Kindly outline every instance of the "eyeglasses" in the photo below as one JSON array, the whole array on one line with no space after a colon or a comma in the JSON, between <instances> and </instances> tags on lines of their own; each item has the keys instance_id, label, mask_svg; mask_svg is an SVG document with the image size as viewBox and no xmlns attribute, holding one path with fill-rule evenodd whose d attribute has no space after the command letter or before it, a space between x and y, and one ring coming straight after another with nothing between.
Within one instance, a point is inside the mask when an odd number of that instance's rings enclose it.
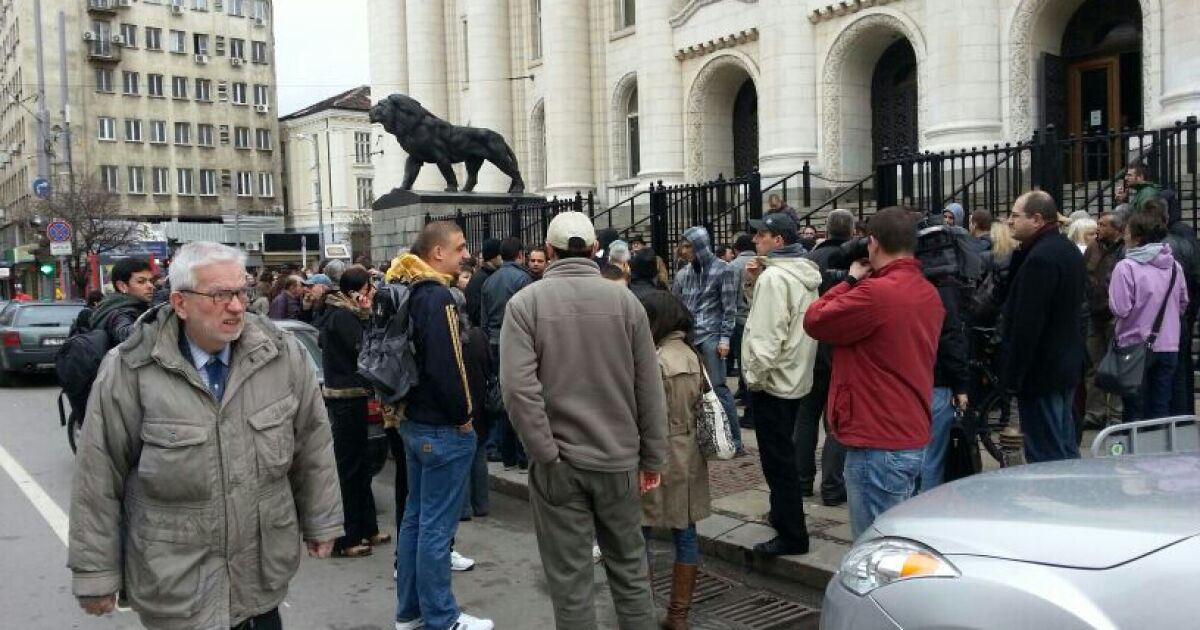
<instances>
[{"instance_id":1,"label":"eyeglasses","mask_svg":"<svg viewBox=\"0 0 1200 630\"><path fill-rule=\"evenodd\" d=\"M250 300L250 294L248 289L244 287L236 290L219 290L207 293L190 290L182 290L179 292L183 293L207 297L211 300L214 305L228 305L235 297L243 304L247 304Z\"/></svg>"}]
</instances>

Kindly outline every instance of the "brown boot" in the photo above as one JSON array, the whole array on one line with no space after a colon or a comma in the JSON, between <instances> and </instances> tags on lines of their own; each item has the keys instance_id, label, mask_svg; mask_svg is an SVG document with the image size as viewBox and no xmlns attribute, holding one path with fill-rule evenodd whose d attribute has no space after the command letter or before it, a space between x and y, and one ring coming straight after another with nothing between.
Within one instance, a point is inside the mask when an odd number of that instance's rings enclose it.
<instances>
[{"instance_id":1,"label":"brown boot","mask_svg":"<svg viewBox=\"0 0 1200 630\"><path fill-rule=\"evenodd\" d=\"M673 576L671 593L667 616L661 623L662 628L666 630L688 630L690 626L687 618L692 605L693 593L696 582L698 566L694 565L676 563L673 567Z\"/></svg>"}]
</instances>

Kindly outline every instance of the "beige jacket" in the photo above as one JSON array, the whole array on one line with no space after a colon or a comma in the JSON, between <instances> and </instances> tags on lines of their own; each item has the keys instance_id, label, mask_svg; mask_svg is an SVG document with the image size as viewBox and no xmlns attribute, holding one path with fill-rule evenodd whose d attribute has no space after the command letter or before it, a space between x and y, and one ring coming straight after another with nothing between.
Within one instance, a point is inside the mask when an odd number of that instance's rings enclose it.
<instances>
[{"instance_id":1,"label":"beige jacket","mask_svg":"<svg viewBox=\"0 0 1200 630\"><path fill-rule=\"evenodd\" d=\"M180 350L181 323L169 305L148 312L145 323L104 359L90 397L76 464L70 512L69 562L75 596L105 596L124 589L147 629L226 629L280 605L300 561L302 539L329 541L343 534L341 501L329 423L314 372L299 342L262 317L246 313L244 333L234 344L223 402L213 400L193 364Z\"/></svg>"},{"instance_id":2,"label":"beige jacket","mask_svg":"<svg viewBox=\"0 0 1200 630\"><path fill-rule=\"evenodd\" d=\"M643 526L682 529L710 515L710 496L707 463L700 451L697 440L696 413L703 389L703 377L700 361L694 349L685 342L683 333L671 333L663 341L657 353L667 402L668 463L660 487L642 496Z\"/></svg>"},{"instance_id":3,"label":"beige jacket","mask_svg":"<svg viewBox=\"0 0 1200 630\"><path fill-rule=\"evenodd\" d=\"M753 288L750 311L745 327L742 344L742 374L750 391L761 391L781 399L798 399L808 394L812 387L813 368L818 344L803 328L804 314L817 299L822 277L817 265L811 260L795 257L768 257L759 261L765 266Z\"/></svg>"}]
</instances>

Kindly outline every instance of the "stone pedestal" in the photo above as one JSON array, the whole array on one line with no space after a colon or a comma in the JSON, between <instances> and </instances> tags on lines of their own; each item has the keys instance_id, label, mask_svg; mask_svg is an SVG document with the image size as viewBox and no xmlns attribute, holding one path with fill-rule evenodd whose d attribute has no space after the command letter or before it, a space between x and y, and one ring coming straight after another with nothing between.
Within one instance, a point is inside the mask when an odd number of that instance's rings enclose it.
<instances>
[{"instance_id":1,"label":"stone pedestal","mask_svg":"<svg viewBox=\"0 0 1200 630\"><path fill-rule=\"evenodd\" d=\"M411 191L396 189L376 199L372 206L371 258L382 266L396 256L399 251L410 247L425 224L426 216L436 217L453 214L460 210L464 213L486 210L499 210L512 207L514 203L529 204L544 202L546 198L532 194L517 194Z\"/></svg>"}]
</instances>

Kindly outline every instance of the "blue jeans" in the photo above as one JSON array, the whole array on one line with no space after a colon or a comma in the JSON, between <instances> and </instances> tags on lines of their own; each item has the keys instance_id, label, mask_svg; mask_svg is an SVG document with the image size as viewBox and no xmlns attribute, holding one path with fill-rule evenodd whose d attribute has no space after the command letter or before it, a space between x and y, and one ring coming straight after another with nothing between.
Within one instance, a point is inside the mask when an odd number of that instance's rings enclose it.
<instances>
[{"instance_id":1,"label":"blue jeans","mask_svg":"<svg viewBox=\"0 0 1200 630\"><path fill-rule=\"evenodd\" d=\"M1068 389L1056 393L1040 396L1026 396L1018 395L1019 422L1024 438L1025 459L1027 463L1034 463L1079 458L1078 441L1074 422L1073 409L1074 389Z\"/></svg>"},{"instance_id":2,"label":"blue jeans","mask_svg":"<svg viewBox=\"0 0 1200 630\"><path fill-rule=\"evenodd\" d=\"M420 617L428 630L446 630L457 621L460 611L452 591L450 565L451 542L456 532L463 500L465 485L476 450L476 434L472 431L461 432L457 427L430 425L407 421L399 424L407 460L409 494L404 515L397 537L397 621L411 621Z\"/></svg>"},{"instance_id":3,"label":"blue jeans","mask_svg":"<svg viewBox=\"0 0 1200 630\"><path fill-rule=\"evenodd\" d=\"M737 412L733 397L726 383L726 360L721 358L718 352L719 339L715 337L700 344L697 348L700 352L704 362L704 367L712 383L713 388L722 404L727 416L735 446L738 452L743 451L743 446Z\"/></svg>"},{"instance_id":4,"label":"blue jeans","mask_svg":"<svg viewBox=\"0 0 1200 630\"><path fill-rule=\"evenodd\" d=\"M686 529L671 529L674 546L674 562L680 564L698 565L700 561L700 553L695 523L690 523ZM643 526L643 536L648 540L650 536L651 528ZM649 545L647 545L647 558L649 558Z\"/></svg>"},{"instance_id":5,"label":"blue jeans","mask_svg":"<svg viewBox=\"0 0 1200 630\"><path fill-rule=\"evenodd\" d=\"M1175 377L1180 360L1179 352L1154 352L1149 355L1142 389L1141 396L1123 398L1123 422L1129 422L1139 420L1163 418L1171 415L1170 411Z\"/></svg>"},{"instance_id":6,"label":"blue jeans","mask_svg":"<svg viewBox=\"0 0 1200 630\"><path fill-rule=\"evenodd\" d=\"M490 511L490 498L489 494L486 443L478 443L473 459L471 470L464 482L464 493L461 514L463 518L474 516L486 516Z\"/></svg>"},{"instance_id":7,"label":"blue jeans","mask_svg":"<svg viewBox=\"0 0 1200 630\"><path fill-rule=\"evenodd\" d=\"M955 413L952 403L953 393L951 388L935 387L933 391L932 408L931 439L924 450L924 461L919 483L918 492L928 492L943 482L945 462L951 429L954 423Z\"/></svg>"},{"instance_id":8,"label":"blue jeans","mask_svg":"<svg viewBox=\"0 0 1200 630\"><path fill-rule=\"evenodd\" d=\"M857 539L885 511L913 496L918 475L921 473L924 449L894 450L848 449L845 458L844 476L853 537Z\"/></svg>"}]
</instances>

